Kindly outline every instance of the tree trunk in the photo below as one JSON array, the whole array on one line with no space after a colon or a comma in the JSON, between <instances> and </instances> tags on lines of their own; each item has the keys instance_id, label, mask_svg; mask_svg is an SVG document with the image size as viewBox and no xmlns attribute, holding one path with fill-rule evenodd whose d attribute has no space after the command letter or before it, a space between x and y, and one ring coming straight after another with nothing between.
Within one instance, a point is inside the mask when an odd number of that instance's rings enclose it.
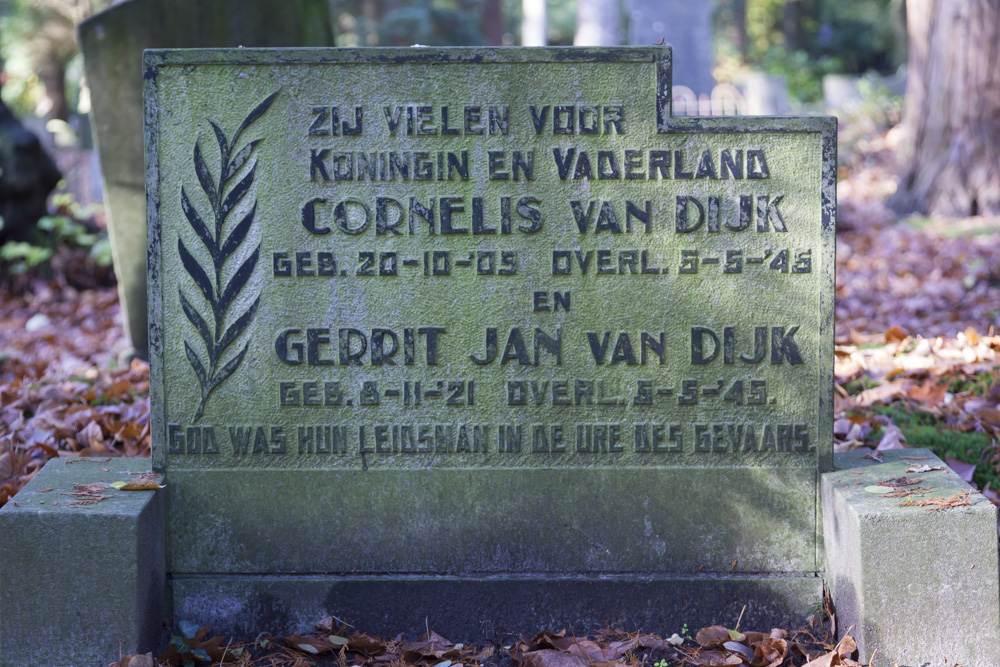
<instances>
[{"instance_id":1,"label":"tree trunk","mask_svg":"<svg viewBox=\"0 0 1000 667\"><path fill-rule=\"evenodd\" d=\"M746 21L746 0L733 0L732 5L732 13L735 26L735 33L734 37L740 59L740 63L745 64L748 62L748 37Z\"/></svg>"},{"instance_id":2,"label":"tree trunk","mask_svg":"<svg viewBox=\"0 0 1000 667\"><path fill-rule=\"evenodd\" d=\"M378 24L381 17L376 0L364 0L362 7L362 13L364 17L364 41L361 46L379 46Z\"/></svg>"},{"instance_id":3,"label":"tree trunk","mask_svg":"<svg viewBox=\"0 0 1000 667\"><path fill-rule=\"evenodd\" d=\"M803 27L804 9L802 0L786 0L783 16L783 31L786 50L790 54L803 49L804 44Z\"/></svg>"},{"instance_id":4,"label":"tree trunk","mask_svg":"<svg viewBox=\"0 0 1000 667\"><path fill-rule=\"evenodd\" d=\"M545 46L547 42L547 25L546 0L522 0L522 13L521 42L523 46Z\"/></svg>"},{"instance_id":5,"label":"tree trunk","mask_svg":"<svg viewBox=\"0 0 1000 667\"><path fill-rule=\"evenodd\" d=\"M907 20L909 36L909 71L902 126L904 138L900 156L904 168L897 193L889 203L900 212L920 211L943 216L1000 215L1000 4L993 0L907 0Z\"/></svg>"},{"instance_id":6,"label":"tree trunk","mask_svg":"<svg viewBox=\"0 0 1000 667\"><path fill-rule=\"evenodd\" d=\"M611 46L620 44L620 9L618 0L577 0L577 23L574 41L575 46Z\"/></svg>"},{"instance_id":7,"label":"tree trunk","mask_svg":"<svg viewBox=\"0 0 1000 667\"><path fill-rule=\"evenodd\" d=\"M65 66L55 55L50 55L43 63L40 74L45 87L45 94L50 106L47 115L53 118L65 120L69 119L69 109L66 94L66 73Z\"/></svg>"},{"instance_id":8,"label":"tree trunk","mask_svg":"<svg viewBox=\"0 0 1000 667\"><path fill-rule=\"evenodd\" d=\"M481 22L481 31L487 45L501 45L503 38L503 26L501 0L485 0L482 11Z\"/></svg>"}]
</instances>

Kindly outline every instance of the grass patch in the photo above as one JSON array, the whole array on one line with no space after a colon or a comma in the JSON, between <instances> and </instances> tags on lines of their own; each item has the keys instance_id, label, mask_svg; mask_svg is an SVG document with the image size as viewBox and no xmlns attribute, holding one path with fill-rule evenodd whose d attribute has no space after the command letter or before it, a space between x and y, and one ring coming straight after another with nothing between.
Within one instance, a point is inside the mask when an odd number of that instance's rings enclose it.
<instances>
[{"instance_id":1,"label":"grass patch","mask_svg":"<svg viewBox=\"0 0 1000 667\"><path fill-rule=\"evenodd\" d=\"M856 396L867 389L873 388L878 386L879 382L865 375L862 375L856 379L850 381L843 385L843 389L851 396Z\"/></svg>"},{"instance_id":2,"label":"grass patch","mask_svg":"<svg viewBox=\"0 0 1000 667\"><path fill-rule=\"evenodd\" d=\"M983 489L988 483L992 489L1000 489L1000 474L991 460L996 450L990 436L984 433L960 432L949 428L929 413L907 410L897 405L873 407L873 413L888 417L902 432L910 447L922 447L930 449L940 458L950 457L977 466L972 480ZM882 436L880 431L873 434L872 439L877 441Z\"/></svg>"}]
</instances>

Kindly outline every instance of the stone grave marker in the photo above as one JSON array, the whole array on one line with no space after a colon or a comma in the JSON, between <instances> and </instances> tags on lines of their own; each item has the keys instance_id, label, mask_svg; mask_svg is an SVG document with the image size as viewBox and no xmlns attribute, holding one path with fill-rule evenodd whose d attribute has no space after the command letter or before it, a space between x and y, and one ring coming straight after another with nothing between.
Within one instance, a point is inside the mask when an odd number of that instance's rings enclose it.
<instances>
[{"instance_id":1,"label":"stone grave marker","mask_svg":"<svg viewBox=\"0 0 1000 667\"><path fill-rule=\"evenodd\" d=\"M132 346L130 353L148 359L147 319L145 187L143 166L142 53L146 48L287 47L328 46L334 44L329 4L312 0L210 0L134 0L116 3L79 24L79 40L84 58L88 85L91 91L93 128L99 154L108 225L124 325Z\"/></svg>"},{"instance_id":2,"label":"stone grave marker","mask_svg":"<svg viewBox=\"0 0 1000 667\"><path fill-rule=\"evenodd\" d=\"M836 124L833 118L671 118L671 50L625 47L596 49L159 50L145 55L153 469L166 473L168 568L174 614L224 632L301 630L330 613L369 631L493 632L619 624L664 631L716 622L734 624L745 604L744 626L801 619L822 597L818 474L831 468Z\"/></svg>"}]
</instances>

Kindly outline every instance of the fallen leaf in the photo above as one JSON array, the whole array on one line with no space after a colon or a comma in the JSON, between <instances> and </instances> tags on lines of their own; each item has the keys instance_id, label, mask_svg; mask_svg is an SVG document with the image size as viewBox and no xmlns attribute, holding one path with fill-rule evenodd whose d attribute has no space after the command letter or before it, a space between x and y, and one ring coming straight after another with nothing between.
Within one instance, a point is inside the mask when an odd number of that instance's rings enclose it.
<instances>
[{"instance_id":1,"label":"fallen leaf","mask_svg":"<svg viewBox=\"0 0 1000 667\"><path fill-rule=\"evenodd\" d=\"M927 498L916 500L905 500L899 504L902 506L916 506L921 507L926 511L939 511L952 508L966 506L971 506L971 496L972 490L955 493L947 498Z\"/></svg>"},{"instance_id":2,"label":"fallen leaf","mask_svg":"<svg viewBox=\"0 0 1000 667\"><path fill-rule=\"evenodd\" d=\"M906 439L901 430L887 418L882 417L881 420L884 425L884 432L876 448L877 451L882 451L894 449L901 449L905 448Z\"/></svg>"},{"instance_id":3,"label":"fallen leaf","mask_svg":"<svg viewBox=\"0 0 1000 667\"><path fill-rule=\"evenodd\" d=\"M693 665L708 667L717 667L731 665L743 665L743 659L742 654L738 655L715 651L705 651L694 657L688 658L688 662Z\"/></svg>"},{"instance_id":4,"label":"fallen leaf","mask_svg":"<svg viewBox=\"0 0 1000 667\"><path fill-rule=\"evenodd\" d=\"M751 663L752 667L777 667L783 663L788 653L788 645L786 640L780 637L767 637L754 646L754 653Z\"/></svg>"},{"instance_id":5,"label":"fallen leaf","mask_svg":"<svg viewBox=\"0 0 1000 667\"><path fill-rule=\"evenodd\" d=\"M77 441L86 447L88 447L95 451L100 451L105 449L104 436L103 432L99 424L95 421L91 421L81 430L77 436Z\"/></svg>"},{"instance_id":6,"label":"fallen leaf","mask_svg":"<svg viewBox=\"0 0 1000 667\"><path fill-rule=\"evenodd\" d=\"M120 490L125 491L151 491L165 488L165 486L160 485L150 479L145 479L137 478L127 483L120 487Z\"/></svg>"},{"instance_id":7,"label":"fallen leaf","mask_svg":"<svg viewBox=\"0 0 1000 667\"><path fill-rule=\"evenodd\" d=\"M588 661L582 658L560 651L552 649L544 649L542 650L529 652L524 654L522 663L523 667L589 667Z\"/></svg>"},{"instance_id":8,"label":"fallen leaf","mask_svg":"<svg viewBox=\"0 0 1000 667\"><path fill-rule=\"evenodd\" d=\"M975 464L966 463L946 456L945 461L950 468L966 482L971 484L976 468Z\"/></svg>"},{"instance_id":9,"label":"fallen leaf","mask_svg":"<svg viewBox=\"0 0 1000 667\"><path fill-rule=\"evenodd\" d=\"M885 331L884 335L886 342L900 342L905 340L910 336L902 328L897 325L895 325Z\"/></svg>"},{"instance_id":10,"label":"fallen leaf","mask_svg":"<svg viewBox=\"0 0 1000 667\"><path fill-rule=\"evenodd\" d=\"M904 476L888 480L881 481L877 483L880 486L895 488L903 487L917 484L923 481L923 478L908 478Z\"/></svg>"},{"instance_id":11,"label":"fallen leaf","mask_svg":"<svg viewBox=\"0 0 1000 667\"><path fill-rule=\"evenodd\" d=\"M753 661L754 657L754 651L737 641L728 641L723 644L723 647L729 651L742 654L746 657L748 661Z\"/></svg>"},{"instance_id":12,"label":"fallen leaf","mask_svg":"<svg viewBox=\"0 0 1000 667\"><path fill-rule=\"evenodd\" d=\"M716 625L700 629L696 634L695 641L703 647L709 648L722 646L722 644L730 639L729 632L724 626Z\"/></svg>"},{"instance_id":13,"label":"fallen leaf","mask_svg":"<svg viewBox=\"0 0 1000 667\"><path fill-rule=\"evenodd\" d=\"M921 466L913 466L906 469L906 473L927 473L927 472L943 470L944 468L940 466L931 466L926 464Z\"/></svg>"},{"instance_id":14,"label":"fallen leaf","mask_svg":"<svg viewBox=\"0 0 1000 667\"><path fill-rule=\"evenodd\" d=\"M867 407L877 403L887 402L890 399L905 393L912 384L912 381L906 380L899 380L864 390L856 397L855 402L860 406Z\"/></svg>"}]
</instances>

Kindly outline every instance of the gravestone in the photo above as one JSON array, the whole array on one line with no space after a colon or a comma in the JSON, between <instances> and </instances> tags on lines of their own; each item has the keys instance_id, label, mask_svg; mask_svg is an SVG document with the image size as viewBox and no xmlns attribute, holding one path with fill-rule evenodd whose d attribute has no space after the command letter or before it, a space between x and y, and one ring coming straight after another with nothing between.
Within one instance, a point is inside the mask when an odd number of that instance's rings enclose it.
<instances>
[{"instance_id":1,"label":"gravestone","mask_svg":"<svg viewBox=\"0 0 1000 667\"><path fill-rule=\"evenodd\" d=\"M174 615L228 632L301 630L328 613L373 632L423 631L426 625L463 636L610 623L663 631L712 622L749 625L796 622L822 599L818 474L831 468L836 124L834 118L672 118L669 47L595 49L147 50L145 62L153 466L167 477L167 561Z\"/></svg>"},{"instance_id":2,"label":"gravestone","mask_svg":"<svg viewBox=\"0 0 1000 667\"><path fill-rule=\"evenodd\" d=\"M703 95L710 97L716 82L712 73L714 65L712 31L712 18L716 4L711 0L692 2L688 0L628 0L628 44L644 46L665 43L672 46L674 54L673 85L689 87L697 97Z\"/></svg>"},{"instance_id":3,"label":"gravestone","mask_svg":"<svg viewBox=\"0 0 1000 667\"><path fill-rule=\"evenodd\" d=\"M94 134L99 152L109 232L125 328L135 355L148 359L147 314L145 194L142 119L142 51L147 48L234 47L243 46L270 47L332 46L333 42L329 4L320 0L285 0L273 3L267 0L123 0L79 24L79 40L85 59L86 77L91 93Z\"/></svg>"}]
</instances>

